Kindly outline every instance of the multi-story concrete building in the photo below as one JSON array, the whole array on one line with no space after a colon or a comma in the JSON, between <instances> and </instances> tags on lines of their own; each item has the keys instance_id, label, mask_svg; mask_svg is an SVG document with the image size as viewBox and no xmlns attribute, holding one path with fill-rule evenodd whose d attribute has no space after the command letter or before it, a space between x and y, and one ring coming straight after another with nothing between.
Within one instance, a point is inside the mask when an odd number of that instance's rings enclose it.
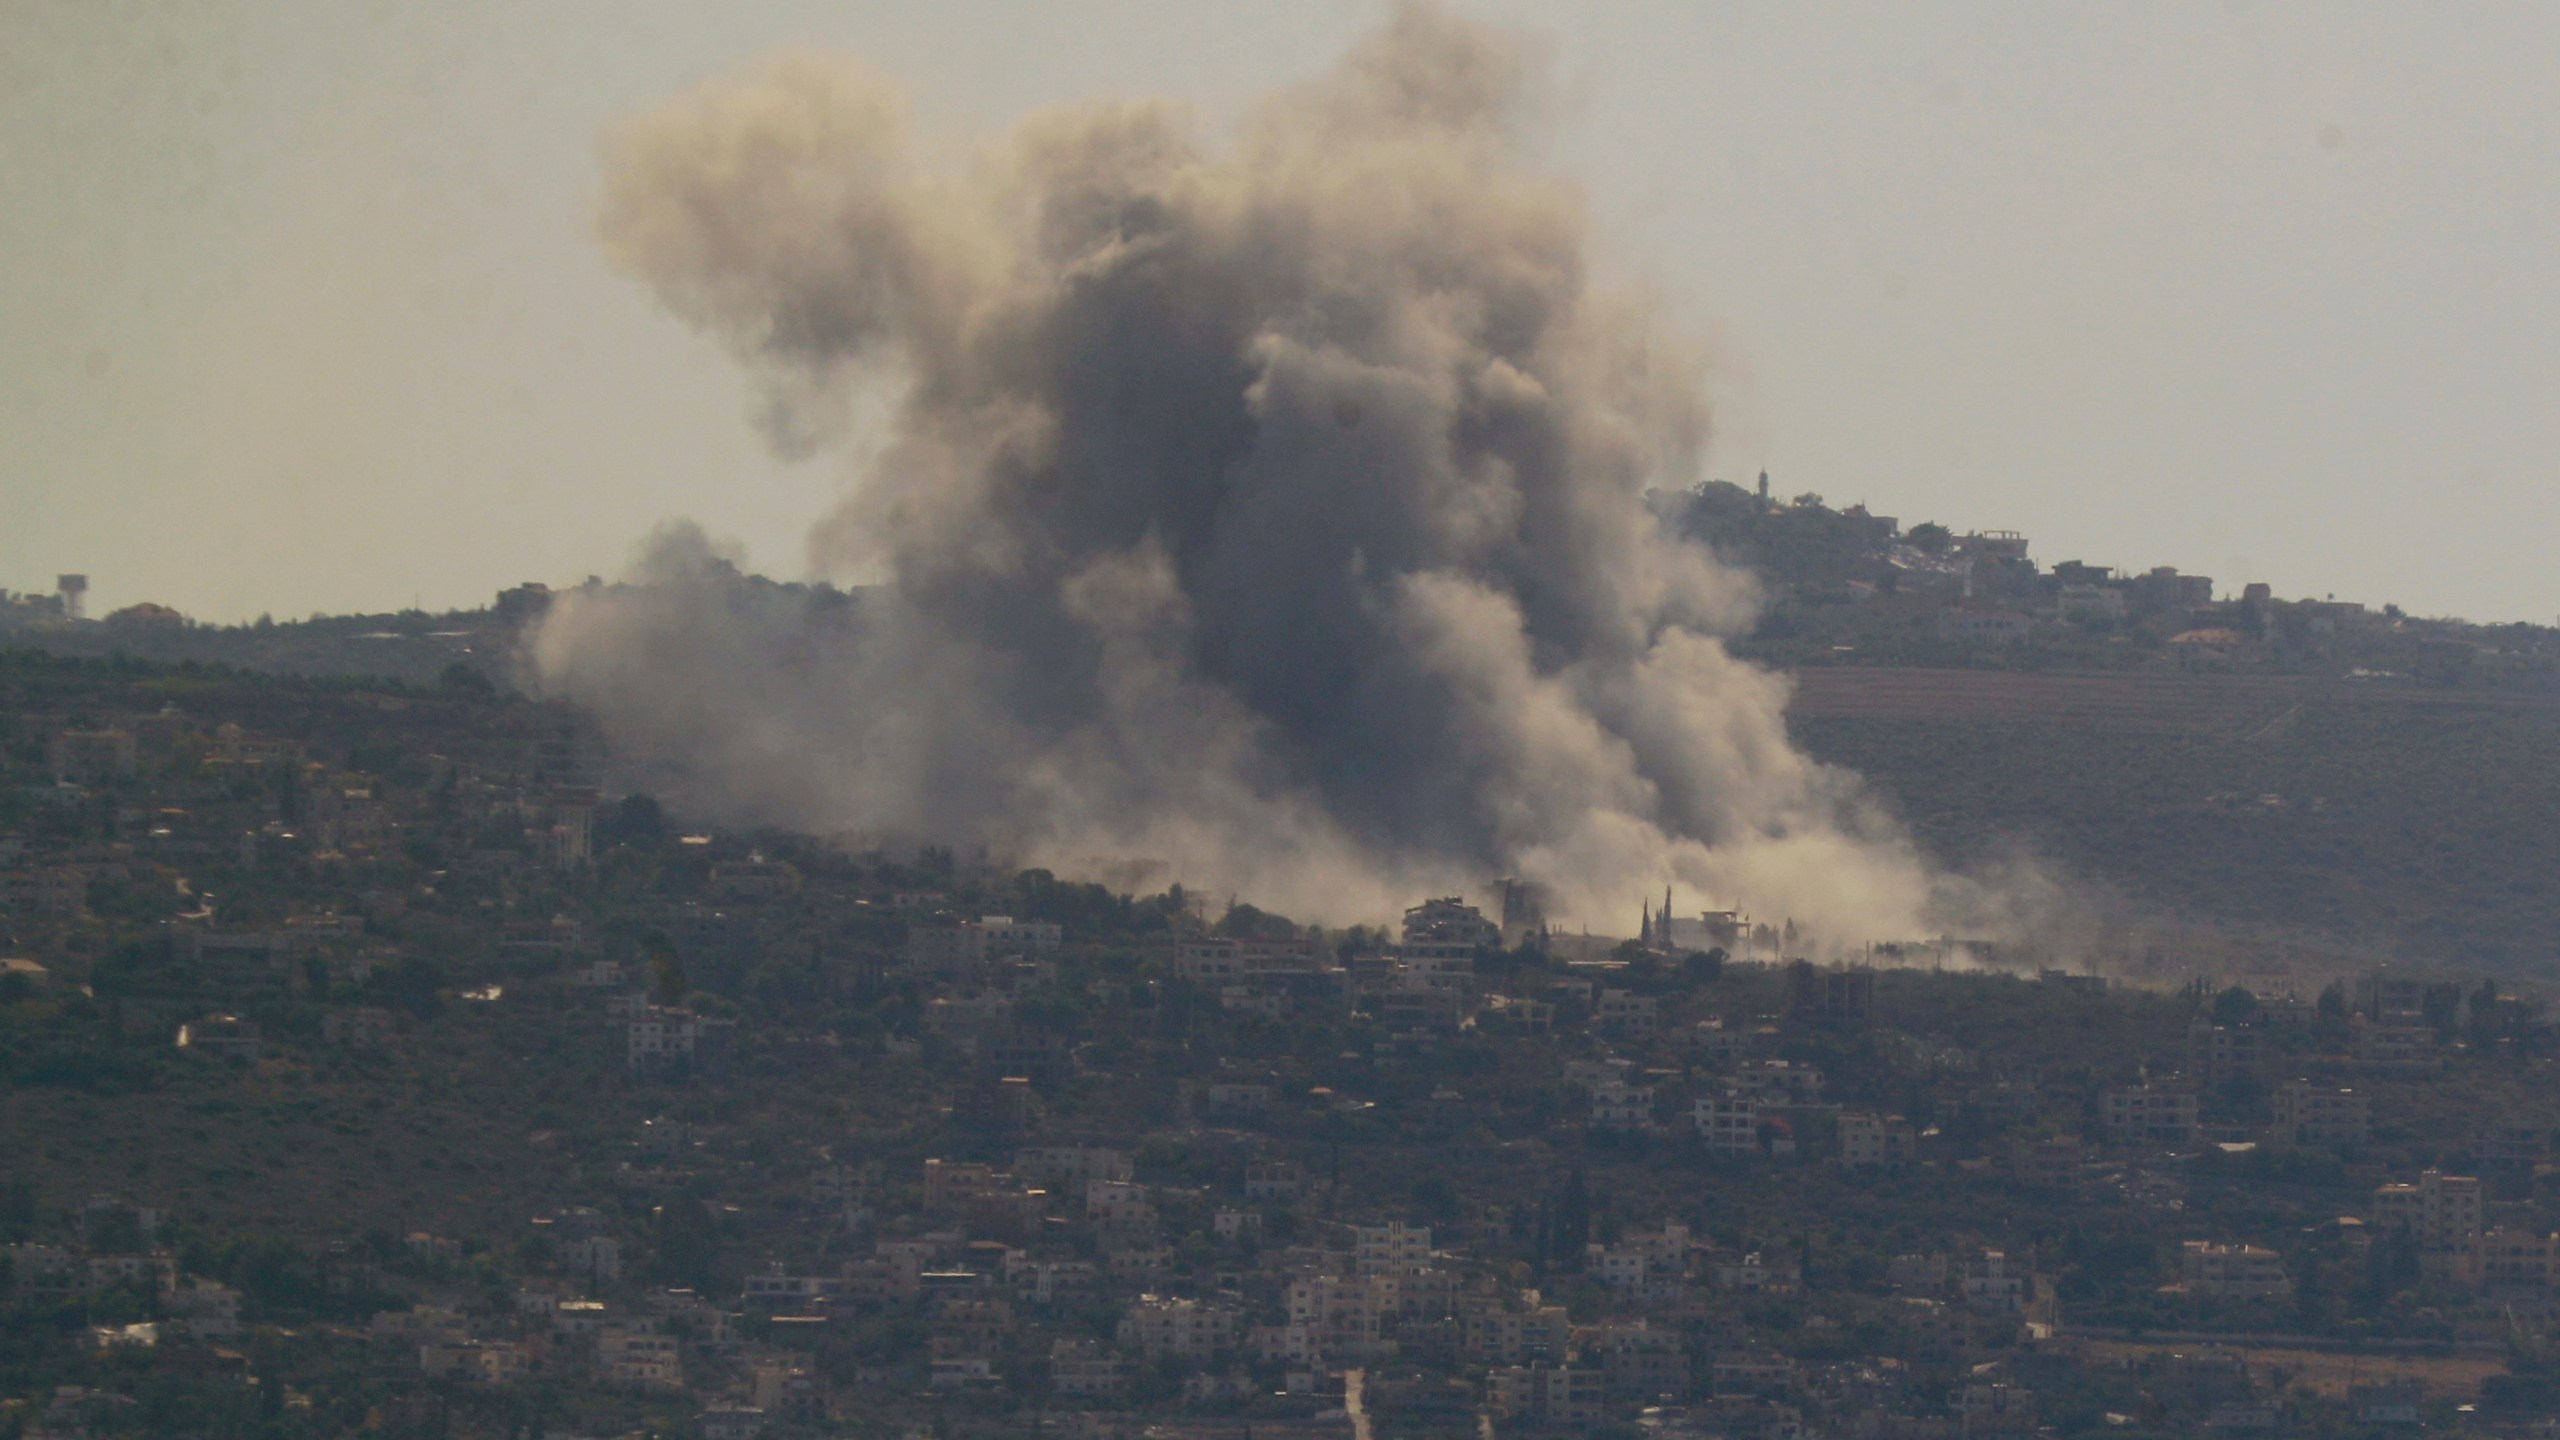
<instances>
[{"instance_id":1,"label":"multi-story concrete building","mask_svg":"<svg viewBox=\"0 0 2560 1440\"><path fill-rule=\"evenodd\" d=\"M655 1322L637 1320L608 1325L596 1335L598 1374L611 1383L661 1390L682 1389L681 1344L677 1337L661 1332Z\"/></svg>"},{"instance_id":2,"label":"multi-story concrete building","mask_svg":"<svg viewBox=\"0 0 2560 1440\"><path fill-rule=\"evenodd\" d=\"M973 921L945 915L919 920L910 924L904 956L910 968L923 974L950 975L973 970L991 961L1012 956L1039 956L1057 951L1062 939L1061 927L1051 922L1018 920L1009 916L985 916Z\"/></svg>"},{"instance_id":3,"label":"multi-story concrete building","mask_svg":"<svg viewBox=\"0 0 2560 1440\"><path fill-rule=\"evenodd\" d=\"M2296 1080L2279 1087L2273 1099L2273 1136L2278 1143L2300 1146L2329 1146L2360 1143L2368 1137L2370 1124L2370 1102L2367 1094L2352 1089L2317 1086L2306 1080Z\"/></svg>"},{"instance_id":4,"label":"multi-story concrete building","mask_svg":"<svg viewBox=\"0 0 2560 1440\"><path fill-rule=\"evenodd\" d=\"M1391 1345L1382 1338L1382 1319L1387 1309L1374 1278L1319 1275L1293 1281L1286 1294L1288 1325L1303 1328L1311 1346L1328 1361L1357 1363L1392 1353Z\"/></svg>"},{"instance_id":5,"label":"multi-story concrete building","mask_svg":"<svg viewBox=\"0 0 2560 1440\"><path fill-rule=\"evenodd\" d=\"M1968 1308L1987 1313L2013 1315L2022 1314L2033 1297L2032 1277L2029 1268L2000 1249L1981 1249L1966 1257L1959 1289Z\"/></svg>"},{"instance_id":6,"label":"multi-story concrete building","mask_svg":"<svg viewBox=\"0 0 2560 1440\"><path fill-rule=\"evenodd\" d=\"M1016 1189L1012 1176L985 1164L950 1161L938 1158L927 1158L923 1167L923 1209L926 1214L938 1214L956 1210L975 1201Z\"/></svg>"},{"instance_id":7,"label":"multi-story concrete building","mask_svg":"<svg viewBox=\"0 0 2560 1440\"><path fill-rule=\"evenodd\" d=\"M2198 1096L2193 1086L2177 1082L2151 1081L2135 1085L2106 1087L2101 1096L2101 1124L2107 1139L2117 1144L2178 1145L2193 1144L2200 1134Z\"/></svg>"},{"instance_id":8,"label":"multi-story concrete building","mask_svg":"<svg viewBox=\"0 0 2560 1440\"><path fill-rule=\"evenodd\" d=\"M1652 1129L1654 1119L1655 1093L1651 1086L1637 1086L1614 1082L1595 1087L1591 1093L1590 1125L1593 1130L1628 1133Z\"/></svg>"},{"instance_id":9,"label":"multi-story concrete building","mask_svg":"<svg viewBox=\"0 0 2560 1440\"><path fill-rule=\"evenodd\" d=\"M1144 1295L1130 1305L1120 1321L1119 1336L1122 1346L1136 1349L1152 1361L1167 1356L1190 1360L1205 1360L1234 1347L1238 1315L1232 1308L1185 1298L1172 1298Z\"/></svg>"},{"instance_id":10,"label":"multi-story concrete building","mask_svg":"<svg viewBox=\"0 0 2560 1440\"><path fill-rule=\"evenodd\" d=\"M2190 1294L2219 1299L2250 1299L2279 1298L2293 1293L2280 1253L2251 1245L2226 1245L2196 1240L2184 1242L2181 1254L2181 1281Z\"/></svg>"},{"instance_id":11,"label":"multi-story concrete building","mask_svg":"<svg viewBox=\"0 0 2560 1440\"><path fill-rule=\"evenodd\" d=\"M1586 1275L1620 1296L1644 1304L1672 1303L1685 1294L1687 1270L1694 1241L1685 1226L1667 1222L1659 1232L1629 1233L1614 1244L1592 1243L1586 1247Z\"/></svg>"},{"instance_id":12,"label":"multi-story concrete building","mask_svg":"<svg viewBox=\"0 0 2560 1440\"><path fill-rule=\"evenodd\" d=\"M1126 1388L1128 1379L1127 1366L1122 1358L1084 1340L1062 1339L1053 1342L1050 1354L1050 1376L1052 1389L1060 1395L1087 1396L1116 1395Z\"/></svg>"},{"instance_id":13,"label":"multi-story concrete building","mask_svg":"<svg viewBox=\"0 0 2560 1440\"><path fill-rule=\"evenodd\" d=\"M2560 1236L2531 1231L2496 1228L2484 1233L2479 1248L2479 1283L2507 1290L2543 1291L2560 1284Z\"/></svg>"},{"instance_id":14,"label":"multi-story concrete building","mask_svg":"<svg viewBox=\"0 0 2560 1440\"><path fill-rule=\"evenodd\" d=\"M1249 1164L1246 1168L1244 1190L1247 1199L1291 1201L1298 1199L1306 1183L1305 1168L1294 1161L1274 1161Z\"/></svg>"},{"instance_id":15,"label":"multi-story concrete building","mask_svg":"<svg viewBox=\"0 0 2560 1440\"><path fill-rule=\"evenodd\" d=\"M1103 1228L1124 1231L1151 1231L1157 1221L1157 1212L1146 1187L1131 1182L1096 1179L1088 1182L1084 1188L1086 1215Z\"/></svg>"},{"instance_id":16,"label":"multi-story concrete building","mask_svg":"<svg viewBox=\"0 0 2560 1440\"><path fill-rule=\"evenodd\" d=\"M1356 1273L1363 1276L1409 1275L1427 1268L1432 1262L1432 1233L1429 1227L1392 1222L1383 1225L1354 1227L1354 1260Z\"/></svg>"},{"instance_id":17,"label":"multi-story concrete building","mask_svg":"<svg viewBox=\"0 0 2560 1440\"><path fill-rule=\"evenodd\" d=\"M1721 1094L1701 1097L1693 1103L1693 1122L1706 1148L1711 1152L1728 1154L1757 1154L1761 1149L1760 1129L1762 1102L1753 1096L1730 1091Z\"/></svg>"},{"instance_id":18,"label":"multi-story concrete building","mask_svg":"<svg viewBox=\"0 0 2560 1440\"><path fill-rule=\"evenodd\" d=\"M1539 1304L1533 1296L1523 1308L1511 1309L1499 1303L1470 1303L1461 1314L1462 1343L1466 1357L1471 1361L1501 1365L1520 1365L1565 1359L1570 1351L1571 1321L1564 1306Z\"/></svg>"},{"instance_id":19,"label":"multi-story concrete building","mask_svg":"<svg viewBox=\"0 0 2560 1440\"><path fill-rule=\"evenodd\" d=\"M2221 1025L2200 1017L2190 1024L2187 1036L2187 1072L2207 1084L2218 1085L2239 1075L2256 1073L2265 1060L2264 1033L2249 1025Z\"/></svg>"},{"instance_id":20,"label":"multi-story concrete building","mask_svg":"<svg viewBox=\"0 0 2560 1440\"><path fill-rule=\"evenodd\" d=\"M698 1014L690 1010L649 1005L627 1021L626 1063L630 1069L638 1070L657 1065L706 1060L715 1057L736 1026L735 1020Z\"/></svg>"},{"instance_id":21,"label":"multi-story concrete building","mask_svg":"<svg viewBox=\"0 0 2560 1440\"><path fill-rule=\"evenodd\" d=\"M1659 1401L1679 1398L1689 1390L1689 1358L1682 1333L1641 1322L1607 1324L1587 1350L1596 1354L1612 1396L1639 1401Z\"/></svg>"},{"instance_id":22,"label":"multi-story concrete building","mask_svg":"<svg viewBox=\"0 0 2560 1440\"><path fill-rule=\"evenodd\" d=\"M1527 1366L1499 1367L1489 1372L1486 1379L1486 1408L1497 1416L1531 1418L1557 1428L1579 1428L1595 1425L1605 1418L1607 1383L1606 1371L1597 1368L1535 1364Z\"/></svg>"},{"instance_id":23,"label":"multi-story concrete building","mask_svg":"<svg viewBox=\"0 0 2560 1440\"><path fill-rule=\"evenodd\" d=\"M2423 1172L2415 1184L2385 1184L2374 1193L2374 1219L2377 1226L2405 1231L2416 1243L2422 1270L2462 1284L2477 1281L2483 1227L2483 1196L2477 1177L2449 1176L2432 1169Z\"/></svg>"},{"instance_id":24,"label":"multi-story concrete building","mask_svg":"<svg viewBox=\"0 0 2560 1440\"><path fill-rule=\"evenodd\" d=\"M1868 1168L1907 1163L1915 1157L1917 1136L1914 1127L1900 1115L1881 1116L1864 1112L1848 1112L1838 1117L1837 1130L1840 1164L1845 1168Z\"/></svg>"},{"instance_id":25,"label":"multi-story concrete building","mask_svg":"<svg viewBox=\"0 0 2560 1440\"><path fill-rule=\"evenodd\" d=\"M1594 1007L1593 1023L1601 1029L1628 1036L1650 1035L1657 1029L1659 1021L1659 1002L1656 997L1627 990L1610 988L1602 991Z\"/></svg>"}]
</instances>

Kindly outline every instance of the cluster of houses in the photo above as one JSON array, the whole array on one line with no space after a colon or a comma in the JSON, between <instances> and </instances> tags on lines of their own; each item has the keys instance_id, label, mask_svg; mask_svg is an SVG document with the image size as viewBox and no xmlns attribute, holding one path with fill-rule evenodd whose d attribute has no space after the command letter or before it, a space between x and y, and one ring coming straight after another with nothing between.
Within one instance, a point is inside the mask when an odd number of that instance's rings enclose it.
<instances>
[{"instance_id":1,"label":"cluster of houses","mask_svg":"<svg viewBox=\"0 0 2560 1440\"><path fill-rule=\"evenodd\" d=\"M1554 1120L1539 1155L1669 1156L1709 1177L1810 1170L1867 1194L1923 1172L2171 1214L2198 1159L2365 1147L2377 1132L2374 1091L2458 1064L2447 1017L2475 1001L2428 980L2374 975L2346 1003L2343 1052L2293 1070L2287 1027L2314 1023L2314 1007L2276 999L2194 1020L2178 1071L2058 1097L2091 1108L2086 1126L2020 1125L2002 1154L1957 1146L1796 1042L1811 1034L1905 1052L1952 1112L2051 1118L2036 1077L1961 1072L1885 1022L1875 970L1791 960L1774 966L1771 1013L1708 1005L1714 952L1785 951L1785 937L1728 912L1645 911L1633 948L1549 935L1542 964L1501 965L1543 926L1527 888L1504 883L1497 905L1427 897L1389 933L1351 937L1183 917L1104 969L1065 924L926 892L836 894L765 851L679 835L673 852L699 860L702 896L653 908L670 953L757 947L780 915L806 933L895 936L830 957L846 995L896 995L909 1009L862 1041L879 1078L926 1081L931 1156L841 1163L829 1145L748 1161L721 1151L712 1126L660 1119L639 1127L603 1194L470 1243L414 1231L387 1256L336 1245L317 1263L349 1304L400 1292L357 1328L386 1373L454 1393L576 1381L681 1410L704 1436L787 1435L893 1403L1033 1412L1064 1431L1134 1434L1156 1423L1334 1435L1373 1415L1567 1429L1639 1417L1662 1434L1948 1436L2034 1431L2044 1414L2028 1358L2078 1354L2053 1260L2001 1233L1947 1234L1847 1286L1783 1234L1718 1241L1665 1204L1597 1226L1559 1206L1557 1173L1521 1174L1516 1195L1401 1206L1345 1183L1324 1138L1378 1118L1359 1081L1314 1079L1304 1056L1212 1061L1175 1075L1123 1070L1170 1119L1140 1125L1106 1103L1059 1125L1043 1104L1087 1076L1086 1040L1033 1004L1071 982L1090 997L1180 993L1237 1034L1358 1036L1329 1072L1412 1082L1400 1104L1449 1136L1501 1115L1445 1058L1498 1036ZM791 1017L700 1002L673 968L598 935L596 912L513 904L515 895L587 875L603 808L574 737L529 735L507 763L441 761L434 804L276 740L167 713L57 731L48 747L48 794L115 797L110 839L0 841L10 936L54 960L74 933L109 933L89 898L148 880L186 903L152 928L169 968L204 983L165 1015L149 993L118 997L128 1024L205 1066L273 1066L281 1053L402 1049L422 1022L364 991L402 966L403 895L359 890L249 926L181 887L196 866L291 859L306 877L436 839L429 889L467 890L494 970L449 995L448 1024L539 985L578 1026L607 1026L629 1095L705 1090ZM94 1327L85 1344L181 1352L240 1370L255 1305L178 1263L152 1210L100 1199L49 1236L9 1247L9 1285L21 1301L145 1292L155 1319ZM2560 1242L2474 1175L2409 1165L2333 1228L2345 1244L2406 1248L2421 1277L2526 1307L2560 1298ZM2283 1255L2220 1230L2163 1247L2160 1294L2201 1305L2278 1303L2296 1291ZM2242 1430L2271 1414L2267 1385L2209 1352L2140 1361L2176 1416ZM706 1195L752 1199L761 1224L700 1284L665 1284L666 1215ZM2470 1152L2515 1174L2546 1158L2547 1129L2489 1123ZM324 993L317 1036L261 1033L261 1001ZM55 967L30 957L0 964L7 996L51 993ZM2263 1090L2264 1119L2225 1125L2214 1097L2242 1084ZM1223 1157L1189 1169L1149 1161L1149 1141L1168 1136ZM2363 1409L2394 1424L2409 1395L2373 1388ZM2051 973L2035 983L2079 995L2099 982ZM504 848L445 844L464 831L507 836ZM1802 1343L1855 1323L1864 1343Z\"/></svg>"}]
</instances>

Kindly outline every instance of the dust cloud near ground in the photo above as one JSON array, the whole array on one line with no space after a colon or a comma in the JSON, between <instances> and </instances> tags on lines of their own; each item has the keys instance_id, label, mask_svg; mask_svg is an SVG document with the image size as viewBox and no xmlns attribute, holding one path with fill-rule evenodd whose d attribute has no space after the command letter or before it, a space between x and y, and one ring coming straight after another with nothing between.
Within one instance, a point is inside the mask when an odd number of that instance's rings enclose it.
<instances>
[{"instance_id":1,"label":"dust cloud near ground","mask_svg":"<svg viewBox=\"0 0 2560 1440\"><path fill-rule=\"evenodd\" d=\"M1528 159L1547 109L1536 42L1412 6L1309 82L1263 98L1235 133L1212 135L1176 104L1113 99L1031 115L984 152L952 157L910 133L896 86L847 59L797 55L673 100L608 138L600 236L615 261L752 370L776 445L867 447L842 500L809 541L818 575L874 580L855 600L788 598L743 576L690 524L663 531L626 584L565 595L532 641L540 686L593 707L628 765L687 804L739 819L980 845L1036 863L1114 864L1316 919L1377 919L1413 899L1510 874L1536 883L1558 921L1630 929L1637 899L1669 885L1841 945L2012 922L2010 897L1935 875L1854 780L1789 743L1784 680L1727 653L1758 603L1753 580L1656 526L1644 490L1690 483L1708 433L1696 350L1595 277L1589 226L1573 185ZM864 398L887 394L888 440L858 435Z\"/></svg>"}]
</instances>

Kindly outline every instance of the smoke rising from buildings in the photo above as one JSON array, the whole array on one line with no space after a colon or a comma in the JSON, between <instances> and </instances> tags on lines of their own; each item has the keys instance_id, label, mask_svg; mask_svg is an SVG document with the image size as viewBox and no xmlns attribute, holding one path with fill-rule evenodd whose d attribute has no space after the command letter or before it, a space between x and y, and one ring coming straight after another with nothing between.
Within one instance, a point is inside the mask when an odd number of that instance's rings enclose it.
<instances>
[{"instance_id":1,"label":"smoke rising from buildings","mask_svg":"<svg viewBox=\"0 0 2560 1440\"><path fill-rule=\"evenodd\" d=\"M1707 430L1694 351L1591 279L1587 224L1572 186L1528 163L1542 76L1534 45L1426 8L1409 8L1315 81L1267 98L1235 134L1213 140L1171 103L1102 102L1030 116L987 152L947 159L909 135L894 88L850 62L799 57L680 98L610 138L600 232L613 258L754 370L776 444L805 450L848 440L859 396L892 394L891 433L810 541L818 573L880 579L848 600L750 582L689 527L662 533L628 585L564 595L532 643L540 683L599 712L618 750L672 796L744 820L987 845L1030 862L1232 890L1303 918L1373 919L1420 892L1514 874L1543 884L1564 916L1607 927L1667 883L1844 941L1920 934L1941 886L1847 776L1812 763L1786 737L1783 680L1730 657L1720 640L1752 621L1752 581L1656 528L1644 489L1690 482Z\"/></svg>"}]
</instances>

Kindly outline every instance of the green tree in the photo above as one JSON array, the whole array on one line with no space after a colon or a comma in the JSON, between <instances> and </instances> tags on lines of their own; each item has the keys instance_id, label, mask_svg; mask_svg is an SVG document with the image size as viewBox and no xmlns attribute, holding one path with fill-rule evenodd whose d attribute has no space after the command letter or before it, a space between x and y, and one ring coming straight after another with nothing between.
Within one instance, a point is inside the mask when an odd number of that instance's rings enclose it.
<instances>
[{"instance_id":1,"label":"green tree","mask_svg":"<svg viewBox=\"0 0 2560 1440\"><path fill-rule=\"evenodd\" d=\"M1298 931L1297 925L1284 917L1263 911L1252 905L1240 902L1231 905L1213 928L1213 933L1223 937L1247 940L1287 940L1296 938Z\"/></svg>"},{"instance_id":2,"label":"green tree","mask_svg":"<svg viewBox=\"0 0 2560 1440\"><path fill-rule=\"evenodd\" d=\"M624 798L607 811L598 838L603 845L625 844L641 849L654 848L662 839L665 824L663 808L655 797L646 793L635 793Z\"/></svg>"},{"instance_id":3,"label":"green tree","mask_svg":"<svg viewBox=\"0 0 2560 1440\"><path fill-rule=\"evenodd\" d=\"M667 1007L680 1006L691 992L688 976L673 941L662 931L653 931L643 940L642 951L648 973L651 1003Z\"/></svg>"},{"instance_id":4,"label":"green tree","mask_svg":"<svg viewBox=\"0 0 2560 1440\"><path fill-rule=\"evenodd\" d=\"M2212 1018L2218 1025L2244 1025L2257 1014L2258 1003L2253 993L2244 987L2234 986L2223 991L2215 997L2211 1009Z\"/></svg>"}]
</instances>

